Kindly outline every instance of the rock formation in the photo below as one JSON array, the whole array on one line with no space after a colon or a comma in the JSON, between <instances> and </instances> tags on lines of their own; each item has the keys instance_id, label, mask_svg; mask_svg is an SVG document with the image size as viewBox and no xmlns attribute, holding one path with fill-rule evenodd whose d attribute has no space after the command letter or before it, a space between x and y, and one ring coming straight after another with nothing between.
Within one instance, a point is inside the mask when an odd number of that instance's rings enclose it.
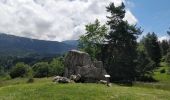
<instances>
[{"instance_id":1,"label":"rock formation","mask_svg":"<svg viewBox=\"0 0 170 100\"><path fill-rule=\"evenodd\" d=\"M79 51L75 50L71 50L73 51L69 51L65 59L65 71L64 76L70 78L71 75L79 75L81 76L80 81L83 82L94 82L105 79L104 76L106 74L107 74L104 68L103 67L103 63L100 61L94 61L94 63L91 59L90 55L84 52Z\"/></svg>"}]
</instances>

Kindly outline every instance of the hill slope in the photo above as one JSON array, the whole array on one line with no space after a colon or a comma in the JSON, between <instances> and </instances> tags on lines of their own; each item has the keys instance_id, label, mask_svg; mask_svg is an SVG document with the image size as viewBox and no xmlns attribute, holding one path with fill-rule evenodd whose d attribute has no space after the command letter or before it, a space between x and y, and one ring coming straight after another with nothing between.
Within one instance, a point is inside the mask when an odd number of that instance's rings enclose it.
<instances>
[{"instance_id":1,"label":"hill slope","mask_svg":"<svg viewBox=\"0 0 170 100\"><path fill-rule=\"evenodd\" d=\"M67 41L63 41L61 42L69 45L76 46L77 48L79 41L77 40L65 40Z\"/></svg>"},{"instance_id":2,"label":"hill slope","mask_svg":"<svg viewBox=\"0 0 170 100\"><path fill-rule=\"evenodd\" d=\"M76 47L75 46L66 44L61 42L53 41L48 41L32 39L21 37L10 35L2 34L1 32L0 37L0 56L26 56L32 54L61 54L67 51L72 49L76 49Z\"/></svg>"}]
</instances>

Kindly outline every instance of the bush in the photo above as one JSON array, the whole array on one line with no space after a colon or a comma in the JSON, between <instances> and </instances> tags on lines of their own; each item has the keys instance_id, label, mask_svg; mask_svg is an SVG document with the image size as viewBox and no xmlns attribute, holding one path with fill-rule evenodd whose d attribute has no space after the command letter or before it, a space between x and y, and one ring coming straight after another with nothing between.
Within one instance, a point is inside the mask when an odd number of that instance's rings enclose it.
<instances>
[{"instance_id":1,"label":"bush","mask_svg":"<svg viewBox=\"0 0 170 100\"><path fill-rule=\"evenodd\" d=\"M38 78L47 77L49 76L49 67L50 67L48 63L49 62L40 62L38 63L37 63L33 65L34 77Z\"/></svg>"},{"instance_id":2,"label":"bush","mask_svg":"<svg viewBox=\"0 0 170 100\"><path fill-rule=\"evenodd\" d=\"M56 58L52 60L50 64L50 74L51 76L56 75L57 75L61 76L64 72L64 65L62 59Z\"/></svg>"},{"instance_id":3,"label":"bush","mask_svg":"<svg viewBox=\"0 0 170 100\"><path fill-rule=\"evenodd\" d=\"M0 75L0 80L2 81L6 80L10 80L11 78L11 77L8 73L4 73L6 74Z\"/></svg>"},{"instance_id":4,"label":"bush","mask_svg":"<svg viewBox=\"0 0 170 100\"><path fill-rule=\"evenodd\" d=\"M4 80L10 80L11 78L12 77L8 74L7 73L4 77Z\"/></svg>"},{"instance_id":5,"label":"bush","mask_svg":"<svg viewBox=\"0 0 170 100\"><path fill-rule=\"evenodd\" d=\"M166 71L167 70L164 69L160 70L160 73L165 73Z\"/></svg>"},{"instance_id":6,"label":"bush","mask_svg":"<svg viewBox=\"0 0 170 100\"><path fill-rule=\"evenodd\" d=\"M64 72L64 68L63 59L61 58L54 58L50 63L46 62L39 62L33 65L32 70L33 68L33 76L37 78L47 77L52 76L58 75L61 76Z\"/></svg>"},{"instance_id":7,"label":"bush","mask_svg":"<svg viewBox=\"0 0 170 100\"><path fill-rule=\"evenodd\" d=\"M28 71L29 66L23 63L17 63L12 69L10 72L10 74L11 78L22 77L24 77Z\"/></svg>"}]
</instances>

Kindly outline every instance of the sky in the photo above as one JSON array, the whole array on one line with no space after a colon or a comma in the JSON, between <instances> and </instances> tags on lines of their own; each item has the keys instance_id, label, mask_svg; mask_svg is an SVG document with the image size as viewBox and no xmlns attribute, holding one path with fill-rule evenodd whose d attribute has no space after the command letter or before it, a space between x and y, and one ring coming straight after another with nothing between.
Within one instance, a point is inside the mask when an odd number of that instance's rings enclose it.
<instances>
[{"instance_id":1,"label":"sky","mask_svg":"<svg viewBox=\"0 0 170 100\"><path fill-rule=\"evenodd\" d=\"M124 20L128 20L129 24L136 24L141 27L144 31L143 36L148 32L152 32L153 31L159 35L159 39L167 39L166 32L170 26L170 20L167 18L170 18L170 11L169 7L170 1L168 0L161 0L163 1L157 0L0 0L0 33L5 33L25 37L42 40L59 41L77 39L79 38L79 36L85 33L85 25L94 22L96 18L103 24L107 21L106 15L108 15L105 7L109 5L111 1L114 2L115 6L119 6L123 1L126 5L126 15Z\"/></svg>"},{"instance_id":2,"label":"sky","mask_svg":"<svg viewBox=\"0 0 170 100\"><path fill-rule=\"evenodd\" d=\"M154 32L158 35L159 39L159 40L168 39L167 32L170 26L170 0L128 0L129 5L128 6L128 7L136 18L137 18L138 22L137 24L144 30L143 36L144 35L149 32Z\"/></svg>"}]
</instances>

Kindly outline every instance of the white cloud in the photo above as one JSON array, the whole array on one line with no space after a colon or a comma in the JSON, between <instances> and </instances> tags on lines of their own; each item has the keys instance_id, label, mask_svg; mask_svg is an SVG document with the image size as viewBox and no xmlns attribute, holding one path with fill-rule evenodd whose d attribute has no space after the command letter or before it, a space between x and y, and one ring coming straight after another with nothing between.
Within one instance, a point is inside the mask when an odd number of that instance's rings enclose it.
<instances>
[{"instance_id":1,"label":"white cloud","mask_svg":"<svg viewBox=\"0 0 170 100\"><path fill-rule=\"evenodd\" d=\"M169 36L165 35L166 36L162 36L158 37L159 42L160 41L165 40L169 40L170 38Z\"/></svg>"},{"instance_id":2,"label":"white cloud","mask_svg":"<svg viewBox=\"0 0 170 100\"><path fill-rule=\"evenodd\" d=\"M129 24L136 24L138 21L135 17L131 12L131 11L127 9L126 11L125 18L123 18L129 22Z\"/></svg>"},{"instance_id":3,"label":"white cloud","mask_svg":"<svg viewBox=\"0 0 170 100\"><path fill-rule=\"evenodd\" d=\"M60 41L70 39L77 39L80 35L84 33L84 25L88 23L93 22L97 17L100 21L104 22L106 21L106 17L105 17L107 13L105 8L109 3L114 1L116 6L120 5L123 2L125 2L125 0L0 0L0 32L21 36L32 38L47 40L51 40L53 41L55 40ZM130 11L131 10L127 10L126 17L125 19L128 20L129 23L134 24L138 21L137 20Z\"/></svg>"}]
</instances>

